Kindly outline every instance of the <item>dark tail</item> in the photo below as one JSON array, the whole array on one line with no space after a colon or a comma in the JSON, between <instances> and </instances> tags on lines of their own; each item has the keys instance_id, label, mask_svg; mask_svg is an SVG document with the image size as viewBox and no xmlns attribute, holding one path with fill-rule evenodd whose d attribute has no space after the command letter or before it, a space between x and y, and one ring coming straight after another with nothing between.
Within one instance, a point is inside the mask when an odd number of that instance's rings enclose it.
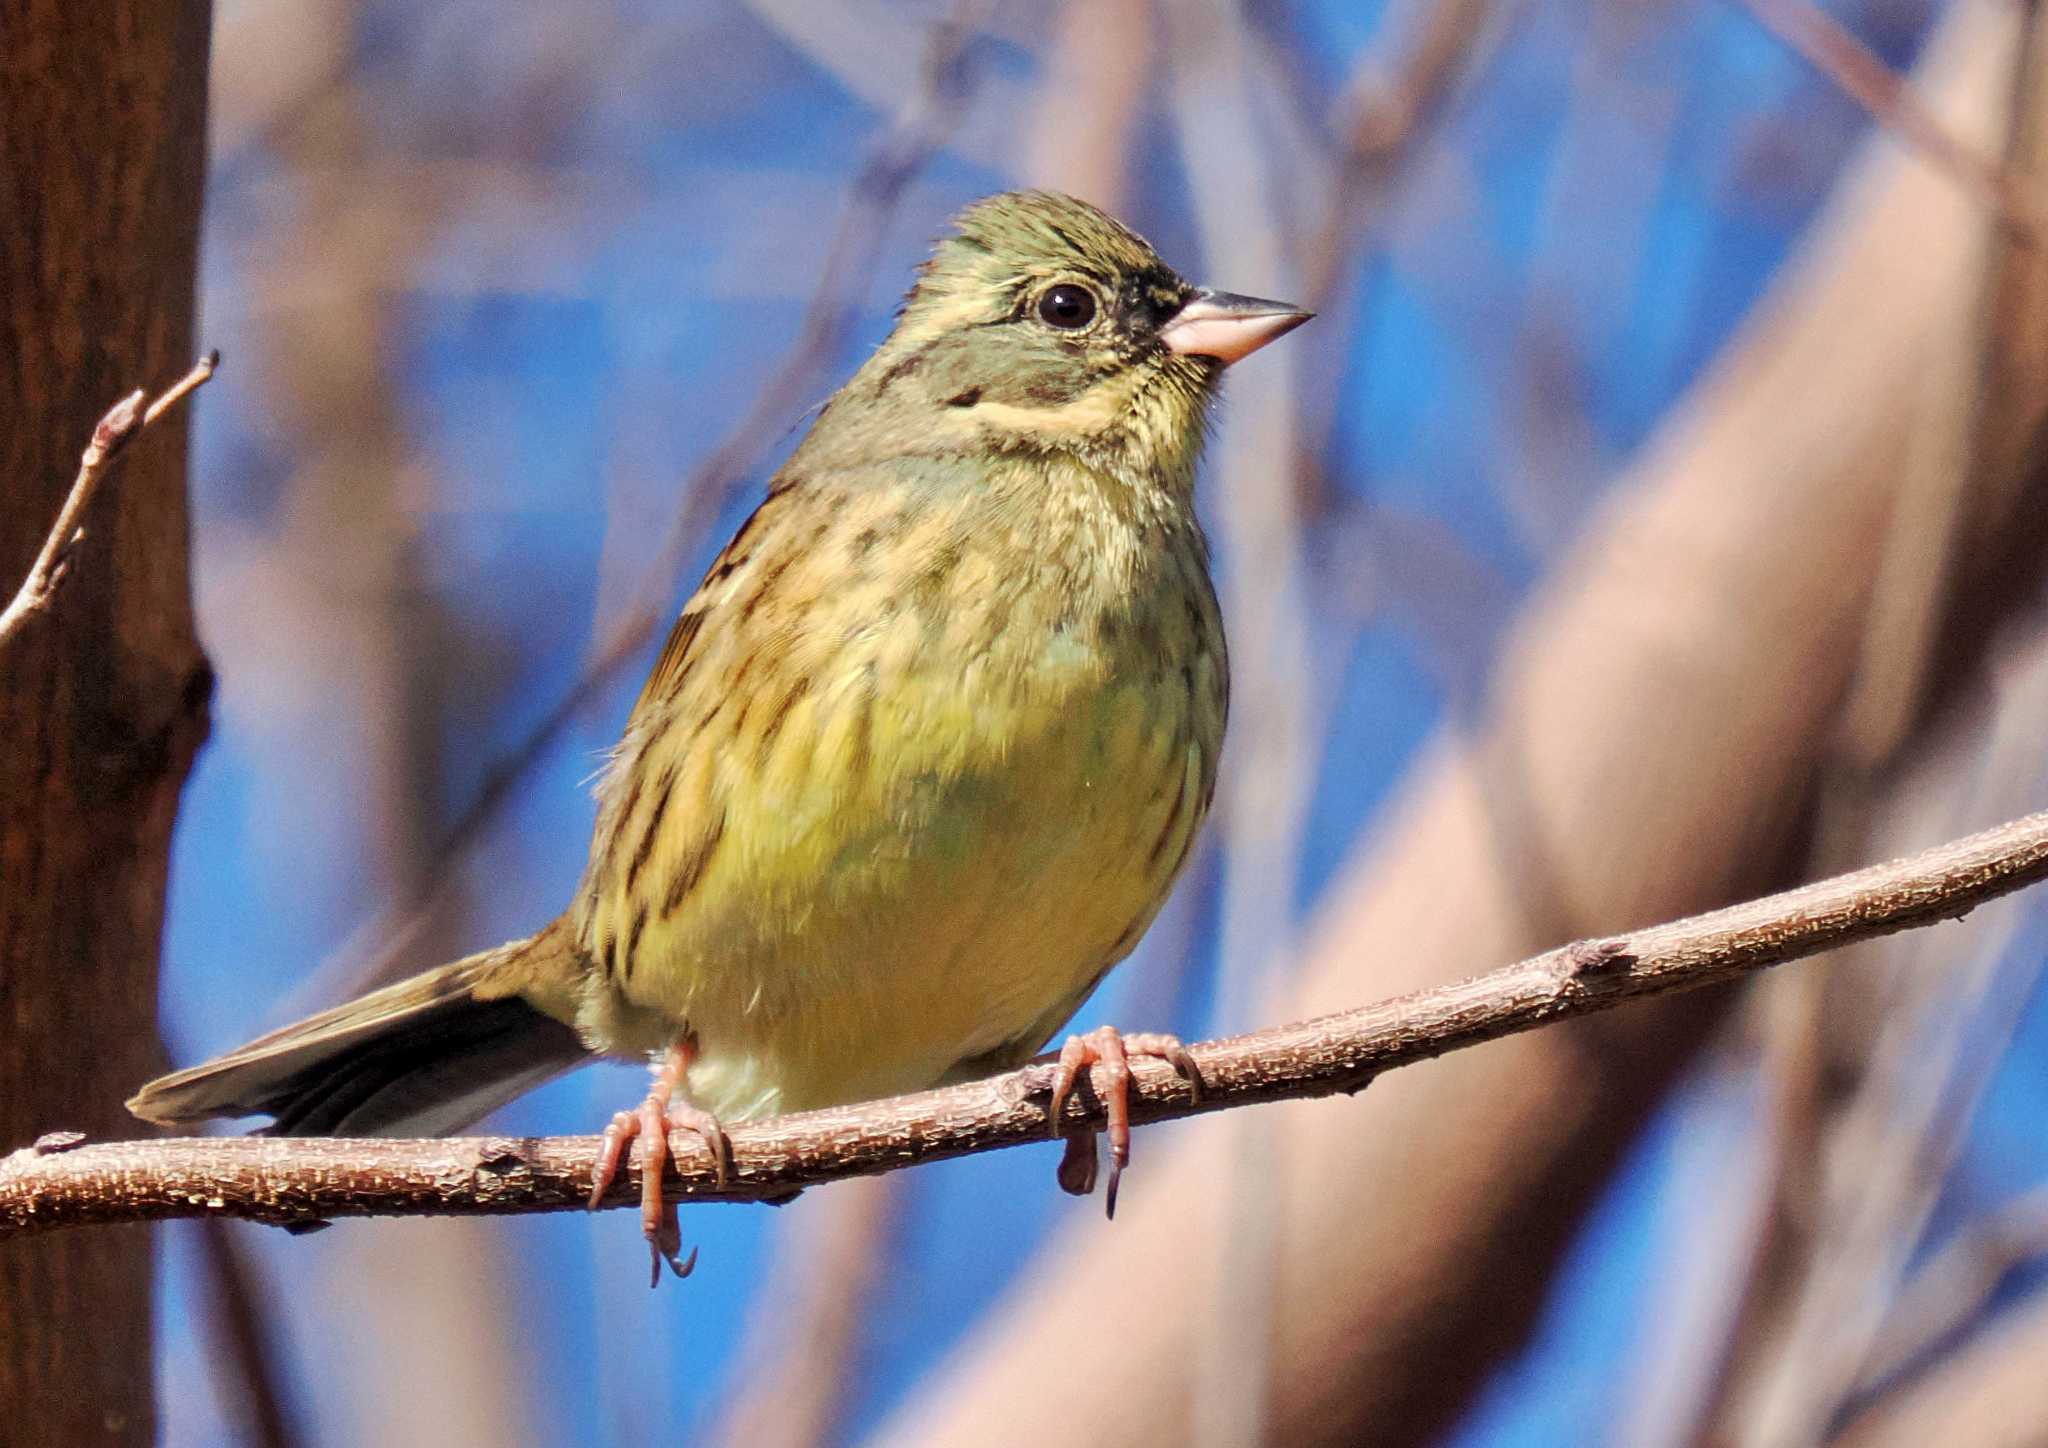
<instances>
[{"instance_id":1,"label":"dark tail","mask_svg":"<svg viewBox=\"0 0 2048 1448\"><path fill-rule=\"evenodd\" d=\"M272 1115L271 1135L436 1135L458 1130L525 1092L591 1058L575 1030L512 993L525 983L558 978L570 967L574 948L559 923L531 937L439 967L276 1031L223 1056L151 1082L126 1103L143 1120L170 1126L221 1116Z\"/></svg>"}]
</instances>

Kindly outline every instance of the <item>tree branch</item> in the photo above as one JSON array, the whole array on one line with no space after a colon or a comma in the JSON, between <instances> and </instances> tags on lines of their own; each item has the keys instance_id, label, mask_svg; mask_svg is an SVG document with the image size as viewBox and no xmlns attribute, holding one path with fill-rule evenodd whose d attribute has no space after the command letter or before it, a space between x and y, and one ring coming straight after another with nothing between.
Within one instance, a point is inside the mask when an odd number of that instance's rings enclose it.
<instances>
[{"instance_id":1,"label":"tree branch","mask_svg":"<svg viewBox=\"0 0 2048 1448\"><path fill-rule=\"evenodd\" d=\"M1946 123L1921 101L1909 84L1848 29L1811 0L1741 0L1753 17L1875 119L1979 199L2016 238L2035 248L2048 244L2048 203L2032 180L1958 138Z\"/></svg>"},{"instance_id":2,"label":"tree branch","mask_svg":"<svg viewBox=\"0 0 2048 1448\"><path fill-rule=\"evenodd\" d=\"M1191 1047L1202 1081L1199 1097L1163 1063L1138 1062L1132 1092L1133 1119L1145 1123L1261 1102L1355 1092L1385 1070L1636 999L1717 984L1837 946L1961 915L2048 876L2048 811L1910 857L1621 938L1578 942L1480 977L1291 1025ZM580 1207L590 1191L596 1137L443 1139L194 1138L81 1146L59 1133L0 1161L0 1237L85 1224L228 1214L303 1230L340 1216L525 1213ZM732 1130L733 1170L720 1188L708 1152L694 1133L676 1135L673 1186L683 1198L776 1201L812 1184L1049 1139L1044 1107L1053 1069L1042 1061L1006 1076L888 1100L780 1118ZM1066 1109L1069 1126L1100 1119L1092 1091ZM638 1201L630 1173L616 1183L605 1205Z\"/></svg>"},{"instance_id":3,"label":"tree branch","mask_svg":"<svg viewBox=\"0 0 2048 1448\"><path fill-rule=\"evenodd\" d=\"M68 572L73 550L84 537L86 513L108 469L128 444L212 376L220 361L217 350L199 361L185 376L145 407L146 392L139 388L118 402L100 418L83 453L79 472L57 519L29 573L10 603L0 613L0 645L13 636L31 616L47 609Z\"/></svg>"}]
</instances>

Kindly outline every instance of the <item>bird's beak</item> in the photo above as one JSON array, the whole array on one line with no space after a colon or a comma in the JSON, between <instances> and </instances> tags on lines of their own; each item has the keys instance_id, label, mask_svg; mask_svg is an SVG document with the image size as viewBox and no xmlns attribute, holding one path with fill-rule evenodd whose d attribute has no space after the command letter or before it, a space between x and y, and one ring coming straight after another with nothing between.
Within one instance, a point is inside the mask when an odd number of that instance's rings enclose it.
<instances>
[{"instance_id":1,"label":"bird's beak","mask_svg":"<svg viewBox=\"0 0 2048 1448\"><path fill-rule=\"evenodd\" d=\"M1314 315L1291 304L1201 289L1160 329L1159 338L1169 350L1179 354L1214 358L1228 366L1309 320Z\"/></svg>"}]
</instances>

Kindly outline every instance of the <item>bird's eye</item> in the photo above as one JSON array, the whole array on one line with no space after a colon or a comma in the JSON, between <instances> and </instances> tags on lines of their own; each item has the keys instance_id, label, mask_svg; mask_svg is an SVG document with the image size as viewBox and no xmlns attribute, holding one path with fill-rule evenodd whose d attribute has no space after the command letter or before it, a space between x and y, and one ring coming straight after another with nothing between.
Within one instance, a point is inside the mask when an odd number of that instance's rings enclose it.
<instances>
[{"instance_id":1,"label":"bird's eye","mask_svg":"<svg viewBox=\"0 0 2048 1448\"><path fill-rule=\"evenodd\" d=\"M1087 326L1096 316L1097 304L1093 293L1085 287L1073 284L1061 284L1051 288L1043 294L1038 304L1038 316L1048 325L1062 329L1076 329Z\"/></svg>"}]
</instances>

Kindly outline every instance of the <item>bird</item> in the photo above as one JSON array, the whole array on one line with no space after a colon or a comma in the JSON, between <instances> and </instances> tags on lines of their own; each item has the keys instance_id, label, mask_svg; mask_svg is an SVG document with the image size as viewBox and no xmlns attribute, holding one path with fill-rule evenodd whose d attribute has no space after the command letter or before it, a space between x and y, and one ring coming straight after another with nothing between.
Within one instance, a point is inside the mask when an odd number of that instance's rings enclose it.
<instances>
[{"instance_id":1,"label":"bird","mask_svg":"<svg viewBox=\"0 0 2048 1448\"><path fill-rule=\"evenodd\" d=\"M697 1132L725 1172L728 1123L912 1091L1014 1068L1040 1052L1147 930L1183 869L1213 798L1227 714L1228 658L1207 541L1193 505L1197 464L1224 369L1310 319L1299 306L1191 286L1137 234L1092 204L1051 191L990 195L961 210L921 265L884 342L825 405L681 611L600 777L589 861L567 910L533 935L426 971L145 1085L126 1105L157 1125L263 1114L280 1135L436 1135L454 1131L595 1055L646 1060L654 1073L646 1098L606 1126L590 1204L602 1198L639 1139L642 1222L654 1267L686 1275L675 1208L660 1191L670 1129ZM1109 1211L1129 1152L1128 1057L1159 1056L1199 1089L1194 1063L1175 1037L1104 1027L1065 1040L1054 1081L1051 1123L1083 1073L1100 1064L1110 1156ZM1096 1181L1095 1132L1069 1131L1059 1184L1083 1193Z\"/></svg>"}]
</instances>

